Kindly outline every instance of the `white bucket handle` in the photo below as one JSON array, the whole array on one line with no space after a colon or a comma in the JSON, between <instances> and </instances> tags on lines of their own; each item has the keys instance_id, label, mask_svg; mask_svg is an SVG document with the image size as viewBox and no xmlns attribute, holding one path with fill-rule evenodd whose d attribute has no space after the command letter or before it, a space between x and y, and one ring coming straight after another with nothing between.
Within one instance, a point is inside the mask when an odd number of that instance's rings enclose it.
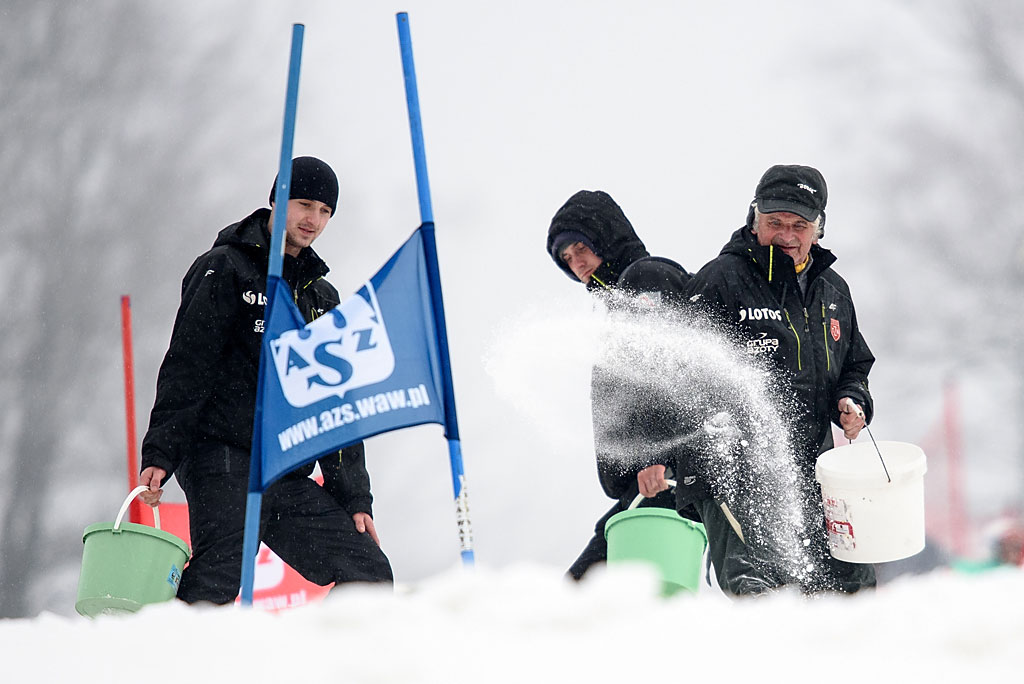
<instances>
[{"instance_id":1,"label":"white bucket handle","mask_svg":"<svg viewBox=\"0 0 1024 684\"><path fill-rule=\"evenodd\" d=\"M852 398L848 397L844 397L847 403L847 407L854 411L858 417L865 421L864 427L867 431L881 462L887 478L887 481L891 484L892 480L885 461L869 427L867 426L865 416L863 412Z\"/></svg>"},{"instance_id":2,"label":"white bucket handle","mask_svg":"<svg viewBox=\"0 0 1024 684\"><path fill-rule=\"evenodd\" d=\"M113 531L118 531L122 520L132 501L141 493L149 490L148 485L138 485L127 497L122 504L113 527ZM159 508L153 506L154 525L155 529L161 529L160 523Z\"/></svg>"},{"instance_id":3,"label":"white bucket handle","mask_svg":"<svg viewBox=\"0 0 1024 684\"><path fill-rule=\"evenodd\" d=\"M629 506L627 510L631 510L636 508L643 499L646 498L643 494L638 494L634 499ZM674 480L670 479L665 479L665 482L671 487L675 487L678 483Z\"/></svg>"}]
</instances>

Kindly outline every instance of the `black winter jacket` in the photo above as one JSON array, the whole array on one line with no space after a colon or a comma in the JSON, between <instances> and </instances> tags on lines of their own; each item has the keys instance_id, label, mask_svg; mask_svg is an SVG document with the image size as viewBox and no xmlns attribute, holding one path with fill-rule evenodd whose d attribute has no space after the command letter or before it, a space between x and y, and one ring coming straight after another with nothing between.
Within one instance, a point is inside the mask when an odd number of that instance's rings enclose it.
<instances>
[{"instance_id":1,"label":"black winter jacket","mask_svg":"<svg viewBox=\"0 0 1024 684\"><path fill-rule=\"evenodd\" d=\"M270 244L269 209L264 208L221 230L211 250L196 259L183 279L181 302L172 331L170 343L158 375L156 399L142 447L142 468L157 466L166 470L169 478L204 443L219 443L250 450L261 344L264 327L265 288ZM329 269L312 248L306 248L296 257L284 256L282 275L293 291L294 302L308 322L339 304L338 291L324 279ZM326 487L349 512L370 512L371 498L361 443L320 460ZM314 467L309 463L288 476L308 476Z\"/></svg>"},{"instance_id":2,"label":"black winter jacket","mask_svg":"<svg viewBox=\"0 0 1024 684\"><path fill-rule=\"evenodd\" d=\"M548 231L547 250L554 262L573 280L577 278L554 250L558 237L562 232L571 231L584 234L602 258L602 264L587 284L588 290L657 299L653 304L677 306L684 301L685 287L690 275L677 263L667 258L650 256L628 219L610 196L603 192L583 190L573 195L555 214ZM608 443L642 445L673 430L657 407L635 405L638 393L595 368L592 378L592 400L595 442L599 479L606 494L627 506L638 493L637 472L643 467L657 463L673 465L675 460L664 458L649 462L639 457L627 467L617 458L606 456ZM608 300L614 307L615 297Z\"/></svg>"},{"instance_id":3,"label":"black winter jacket","mask_svg":"<svg viewBox=\"0 0 1024 684\"><path fill-rule=\"evenodd\" d=\"M836 259L830 251L813 244L805 294L801 293L792 259L774 246L761 246L748 225L736 231L717 257L702 268L689 284L687 295L691 302L736 335L749 354L767 354L774 365L783 370L792 387L779 391L791 391L799 403L798 440L802 447L802 466L811 469L818 454L834 446L830 421L839 426L838 400L847 395L863 407L868 422L873 414L873 402L868 389L868 374L875 360L859 331L854 305L846 282L830 267Z\"/></svg>"}]
</instances>

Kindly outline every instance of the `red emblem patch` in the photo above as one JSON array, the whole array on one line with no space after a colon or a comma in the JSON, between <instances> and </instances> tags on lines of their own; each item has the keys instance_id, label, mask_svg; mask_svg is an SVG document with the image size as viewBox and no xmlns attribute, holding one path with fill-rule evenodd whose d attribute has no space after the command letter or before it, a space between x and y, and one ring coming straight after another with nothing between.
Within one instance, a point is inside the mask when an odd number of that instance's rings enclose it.
<instances>
[{"instance_id":1,"label":"red emblem patch","mask_svg":"<svg viewBox=\"0 0 1024 684\"><path fill-rule=\"evenodd\" d=\"M835 341L839 341L841 335L840 324L837 319L832 318L830 321L830 331L832 336Z\"/></svg>"}]
</instances>

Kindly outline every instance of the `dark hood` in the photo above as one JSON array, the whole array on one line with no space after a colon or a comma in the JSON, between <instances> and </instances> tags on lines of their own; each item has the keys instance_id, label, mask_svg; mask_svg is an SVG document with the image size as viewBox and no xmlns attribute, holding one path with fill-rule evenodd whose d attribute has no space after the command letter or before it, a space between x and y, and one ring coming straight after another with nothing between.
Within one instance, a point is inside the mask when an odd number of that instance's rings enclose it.
<instances>
[{"instance_id":1,"label":"dark hood","mask_svg":"<svg viewBox=\"0 0 1024 684\"><path fill-rule=\"evenodd\" d=\"M219 232L213 246L216 247L229 245L259 252L269 253L270 240L269 221L271 213L269 209L264 208L257 210L241 221L227 226Z\"/></svg>"},{"instance_id":2,"label":"dark hood","mask_svg":"<svg viewBox=\"0 0 1024 684\"><path fill-rule=\"evenodd\" d=\"M607 285L614 285L625 268L635 261L649 255L644 245L621 209L609 195L602 191L581 190L572 196L554 215L549 228L547 240L547 251L557 266L571 278L577 278L553 250L559 234L568 231L579 232L586 236L594 246L596 252L603 262L594 275ZM601 287L598 283L592 280L586 287Z\"/></svg>"}]
</instances>

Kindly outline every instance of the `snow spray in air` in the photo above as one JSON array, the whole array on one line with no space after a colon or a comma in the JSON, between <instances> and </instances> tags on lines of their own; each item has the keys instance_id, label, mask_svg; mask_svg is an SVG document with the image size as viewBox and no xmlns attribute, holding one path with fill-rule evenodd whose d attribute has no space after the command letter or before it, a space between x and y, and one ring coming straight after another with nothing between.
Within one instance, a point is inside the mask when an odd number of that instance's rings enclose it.
<instances>
[{"instance_id":1,"label":"snow spray in air","mask_svg":"<svg viewBox=\"0 0 1024 684\"><path fill-rule=\"evenodd\" d=\"M518 405L538 406L536 395L544 392L558 368L574 368L583 361L593 364L594 437L598 458L628 473L649 462L680 462L675 476L682 487L685 474L695 473L718 502L726 503L741 525L746 543L756 556L772 566L781 581L813 587L820 582L813 535L821 535L816 515L808 515L807 503L821 499L797 463L790 422L796 408L785 401L789 393L779 388L780 378L756 357L752 357L715 330L661 307L656 311L621 300L600 315L569 314L552 318L551 308L524 319L502 334L498 350L488 361L488 369L508 398ZM530 349L541 349L537 359L521 358ZM548 370L533 374L538 365Z\"/></svg>"},{"instance_id":2,"label":"snow spray in air","mask_svg":"<svg viewBox=\"0 0 1024 684\"><path fill-rule=\"evenodd\" d=\"M745 540L754 555L770 563L783 581L808 585L815 571L804 503L813 495L796 461L789 420L795 409L784 400L789 394L779 389L779 378L757 357L751 357L715 330L661 307L653 316L649 308L620 301L607 316L604 337L594 368L595 442L599 458L630 471L648 462L677 461L676 474L682 488L686 475L696 475L719 503L725 503L739 522Z\"/></svg>"}]
</instances>

